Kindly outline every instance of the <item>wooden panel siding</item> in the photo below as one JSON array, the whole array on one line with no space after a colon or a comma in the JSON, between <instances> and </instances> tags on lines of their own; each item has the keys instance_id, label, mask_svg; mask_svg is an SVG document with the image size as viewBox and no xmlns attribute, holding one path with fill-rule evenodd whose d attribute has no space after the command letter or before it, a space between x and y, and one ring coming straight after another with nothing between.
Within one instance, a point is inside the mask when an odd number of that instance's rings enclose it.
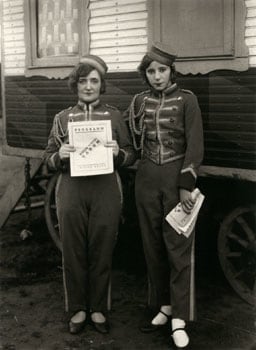
<instances>
[{"instance_id":1,"label":"wooden panel siding","mask_svg":"<svg viewBox=\"0 0 256 350\"><path fill-rule=\"evenodd\" d=\"M24 74L25 58L24 18L23 0L16 1L4 0L2 6L2 30L3 40L4 58L3 56L4 64L4 70L6 75L12 75Z\"/></svg>"},{"instance_id":2,"label":"wooden panel siding","mask_svg":"<svg viewBox=\"0 0 256 350\"><path fill-rule=\"evenodd\" d=\"M116 72L127 71L135 71L143 55L146 51L148 42L147 23L147 6L145 0L119 0L115 1L111 0L105 1L96 1L90 2L90 18L89 22L90 42L90 53L100 55L107 63L110 71Z\"/></svg>"},{"instance_id":3,"label":"wooden panel siding","mask_svg":"<svg viewBox=\"0 0 256 350\"><path fill-rule=\"evenodd\" d=\"M51 80L41 77L35 77L27 79L23 77L8 77L6 80L6 99L7 133L7 144L14 147L41 149L45 148L48 136L52 123L53 116L60 110L66 108L74 103L74 99L67 86L66 81L56 80Z\"/></svg>"},{"instance_id":4,"label":"wooden panel siding","mask_svg":"<svg viewBox=\"0 0 256 350\"><path fill-rule=\"evenodd\" d=\"M245 41L249 49L249 63L251 67L256 67L256 1L254 0L246 0L245 2L247 7L247 11L245 25Z\"/></svg>"},{"instance_id":5,"label":"wooden panel siding","mask_svg":"<svg viewBox=\"0 0 256 350\"><path fill-rule=\"evenodd\" d=\"M256 76L256 67L246 72L222 71L213 72L207 75L194 75L179 76L178 80L181 87L192 90L198 97L203 116L205 140L205 155L204 164L225 167L256 169L256 141L255 136L256 124L255 117L256 103L255 92L256 88L254 83ZM47 137L51 127L53 116L61 110L73 105L76 101L76 97L69 92L67 85L67 80L58 80L36 77L27 79L23 77L6 77L6 84L7 142L9 146L37 149L43 149L46 145ZM107 91L102 97L103 101L116 106L122 111L127 108L134 94L146 89L137 73L109 73L107 77Z\"/></svg>"},{"instance_id":6,"label":"wooden panel siding","mask_svg":"<svg viewBox=\"0 0 256 350\"><path fill-rule=\"evenodd\" d=\"M96 54L100 55L105 58L111 72L135 71L141 58L146 51L148 42L152 39L151 27L153 18L157 21L161 19L154 12L152 16L149 10L150 3L157 3L157 1L137 0L90 0L89 6L90 16L88 27L84 28L84 33L88 30L90 34L90 52ZM29 53L31 46L27 42L29 38L24 28L28 22L24 13L29 0L1 0L2 6L2 20L3 52L2 61L4 65L3 69L5 76L11 76L24 75L28 64ZM244 1L246 6L245 21L241 28L238 41L239 45L245 42L249 50L249 67L256 67L256 4L255 0L238 0L237 4ZM47 73L46 69L42 69L38 71L30 70L29 74L34 75L41 74L46 76L64 77L64 68L61 72ZM211 69L220 69L224 67L230 68L228 64L232 64L233 60L223 60L220 65L215 62ZM240 60L238 58L238 70L244 69ZM204 72L211 71L207 63ZM188 66L191 72L192 62ZM184 73L189 70L183 70Z\"/></svg>"},{"instance_id":7,"label":"wooden panel siding","mask_svg":"<svg viewBox=\"0 0 256 350\"><path fill-rule=\"evenodd\" d=\"M205 145L206 149L205 164L229 167L233 167L235 163L238 168L256 168L256 141L254 137L256 129L256 122L254 118L256 109L255 86L256 69L252 69L248 71L241 73L230 71L222 71L214 72L209 75L209 105L208 113L204 114Z\"/></svg>"}]
</instances>

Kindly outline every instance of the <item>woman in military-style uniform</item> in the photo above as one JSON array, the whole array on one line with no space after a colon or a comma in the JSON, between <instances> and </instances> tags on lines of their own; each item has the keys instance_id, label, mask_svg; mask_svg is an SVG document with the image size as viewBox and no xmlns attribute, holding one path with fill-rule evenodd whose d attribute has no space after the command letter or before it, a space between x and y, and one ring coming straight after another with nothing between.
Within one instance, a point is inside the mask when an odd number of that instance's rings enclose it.
<instances>
[{"instance_id":1,"label":"woman in military-style uniform","mask_svg":"<svg viewBox=\"0 0 256 350\"><path fill-rule=\"evenodd\" d=\"M68 134L67 125L69 121L111 120L113 140L104 145L113 149L114 165L115 169L132 164L134 160L134 151L127 127L119 111L115 108L101 103L99 97L105 90L104 76L107 70L105 62L98 56L88 55L74 68L69 77L69 85L72 91L78 95L78 103L73 107L60 112L55 117L45 153L45 162L51 170L60 170L61 174L57 186L56 196L57 210L62 244L64 292L65 296L65 308L70 317L69 326L70 333L74 334L78 333L84 328L86 321L90 318L96 330L106 334L109 330L106 314L107 310L107 302L112 260L112 255L116 240L121 210L121 198L120 183L116 171L110 174L74 177L70 177L69 161L70 153L76 149L68 143Z\"/></svg>"},{"instance_id":2,"label":"woman in military-style uniform","mask_svg":"<svg viewBox=\"0 0 256 350\"><path fill-rule=\"evenodd\" d=\"M136 202L149 280L149 305L155 312L150 322L140 329L144 332L155 331L168 322L171 316L172 336L175 345L179 348L185 348L189 342L189 338L185 329L185 321L194 319L195 308L194 301L194 231L188 238L177 233L165 220L166 215L181 201L184 211L190 212L195 203L191 193L195 186L199 166L203 158L203 133L201 115L196 96L190 91L180 89L175 82L175 69L174 64L175 56L169 48L160 43L155 43L143 58L139 67L139 71L146 82L150 86L148 90L134 96L128 111L130 128L135 148L141 151L141 159L138 166L135 183L135 190Z\"/></svg>"}]
</instances>

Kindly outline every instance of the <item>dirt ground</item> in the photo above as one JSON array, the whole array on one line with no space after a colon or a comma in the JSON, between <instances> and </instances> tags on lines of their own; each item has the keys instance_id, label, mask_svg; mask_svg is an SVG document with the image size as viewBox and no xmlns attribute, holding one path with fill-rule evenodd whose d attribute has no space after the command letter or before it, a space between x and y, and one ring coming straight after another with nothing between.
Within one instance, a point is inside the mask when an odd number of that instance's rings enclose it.
<instances>
[{"instance_id":1,"label":"dirt ground","mask_svg":"<svg viewBox=\"0 0 256 350\"><path fill-rule=\"evenodd\" d=\"M61 257L60 253L54 245L46 229L42 210L38 209L33 211L32 216L31 230L34 234L23 241L19 235L26 224L26 213L20 213L12 214L0 232L1 259L0 268L1 274L0 329L1 337L0 350L62 350L95 349L100 350L173 349L170 334L168 327L156 333L147 335L140 332L139 327L143 320L146 303L146 272L139 237L134 244L134 237L138 233L121 233L115 250L112 284L112 309L110 313L110 320L111 330L109 335L102 335L95 332L91 325L87 325L84 331L78 335L70 335L67 330L67 321L63 308L64 304L62 282ZM188 325L191 340L190 349L195 350L256 350L255 309L239 298L229 286L218 267L211 267L216 263L211 254L203 258L199 255L196 272L197 288L197 321Z\"/></svg>"}]
</instances>

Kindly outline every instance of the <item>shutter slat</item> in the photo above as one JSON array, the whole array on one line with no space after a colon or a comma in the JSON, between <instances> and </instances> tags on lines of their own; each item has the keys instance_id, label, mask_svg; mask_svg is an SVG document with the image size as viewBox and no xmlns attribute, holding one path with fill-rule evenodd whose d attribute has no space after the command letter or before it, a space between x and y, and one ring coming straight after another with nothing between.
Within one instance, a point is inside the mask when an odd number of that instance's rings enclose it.
<instances>
[{"instance_id":1,"label":"shutter slat","mask_svg":"<svg viewBox=\"0 0 256 350\"><path fill-rule=\"evenodd\" d=\"M144 12L138 12L130 14L128 18L127 14L115 14L107 16L95 17L97 18L91 17L90 20L90 26L100 24L107 23L120 22L130 20L134 21L136 20L147 19L147 14L144 10Z\"/></svg>"},{"instance_id":2,"label":"shutter slat","mask_svg":"<svg viewBox=\"0 0 256 350\"><path fill-rule=\"evenodd\" d=\"M137 55L139 53L143 54L145 53L147 49L147 45L137 45L139 46L133 45L129 46L125 45L127 46L119 46L108 48L107 53L107 54L111 55L116 54L124 54L135 53L136 51ZM97 49L92 49L91 52L93 54L101 56L106 55L106 49L104 48L95 48Z\"/></svg>"},{"instance_id":3,"label":"shutter slat","mask_svg":"<svg viewBox=\"0 0 256 350\"><path fill-rule=\"evenodd\" d=\"M125 21L127 22L115 23L111 23L107 24L90 26L90 32L93 33L100 33L110 31L120 31L125 29L131 29L144 28L146 32L146 21Z\"/></svg>"},{"instance_id":4,"label":"shutter slat","mask_svg":"<svg viewBox=\"0 0 256 350\"><path fill-rule=\"evenodd\" d=\"M119 45L123 46L128 45L137 45L141 44L142 45L147 43L147 38L139 37L135 38L122 38L114 40L101 40L94 42L91 43L91 49L99 47L101 48L106 47L104 48L119 46Z\"/></svg>"},{"instance_id":5,"label":"shutter slat","mask_svg":"<svg viewBox=\"0 0 256 350\"><path fill-rule=\"evenodd\" d=\"M91 40L93 41L112 38L113 39L126 37L130 37L145 36L146 38L147 33L145 29L131 29L133 30L119 31L114 31L97 33L93 33L91 36Z\"/></svg>"},{"instance_id":6,"label":"shutter slat","mask_svg":"<svg viewBox=\"0 0 256 350\"><path fill-rule=\"evenodd\" d=\"M118 14L125 13L130 13L142 11L146 11L146 4L144 3L140 3L142 4L130 5L121 6L110 8L102 8L94 10L91 10L91 16L93 17L110 15L114 13Z\"/></svg>"},{"instance_id":7,"label":"shutter slat","mask_svg":"<svg viewBox=\"0 0 256 350\"><path fill-rule=\"evenodd\" d=\"M116 63L123 62L121 63L128 62L136 62L140 61L143 55L144 54L139 54L135 53L137 54L121 54L117 55L101 54L101 57L108 62L108 64L112 63Z\"/></svg>"},{"instance_id":8,"label":"shutter slat","mask_svg":"<svg viewBox=\"0 0 256 350\"><path fill-rule=\"evenodd\" d=\"M105 0L100 2L96 0L97 1L89 1L91 2L90 7L90 9L96 9L101 8L112 7L116 6L134 4L139 3L143 3L143 0Z\"/></svg>"}]
</instances>

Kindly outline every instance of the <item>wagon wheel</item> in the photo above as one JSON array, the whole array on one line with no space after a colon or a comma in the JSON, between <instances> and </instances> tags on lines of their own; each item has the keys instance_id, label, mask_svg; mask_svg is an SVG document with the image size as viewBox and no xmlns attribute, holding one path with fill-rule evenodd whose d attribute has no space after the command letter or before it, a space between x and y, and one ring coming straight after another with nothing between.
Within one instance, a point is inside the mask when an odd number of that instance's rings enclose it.
<instances>
[{"instance_id":1,"label":"wagon wheel","mask_svg":"<svg viewBox=\"0 0 256 350\"><path fill-rule=\"evenodd\" d=\"M59 250L62 250L62 246L60 238L59 228L57 215L56 208L56 204L55 200L56 198L55 194L56 184L59 176L58 172L57 174L53 175L49 181L47 185L47 187L45 197L45 202L44 207L46 223L50 234L54 242L55 243Z\"/></svg>"},{"instance_id":2,"label":"wagon wheel","mask_svg":"<svg viewBox=\"0 0 256 350\"><path fill-rule=\"evenodd\" d=\"M256 206L250 206L248 207L239 207L232 211L224 220L219 231L218 242L218 253L221 266L225 276L230 284L240 297L250 304L255 305L256 299L256 226L255 224Z\"/></svg>"}]
</instances>

